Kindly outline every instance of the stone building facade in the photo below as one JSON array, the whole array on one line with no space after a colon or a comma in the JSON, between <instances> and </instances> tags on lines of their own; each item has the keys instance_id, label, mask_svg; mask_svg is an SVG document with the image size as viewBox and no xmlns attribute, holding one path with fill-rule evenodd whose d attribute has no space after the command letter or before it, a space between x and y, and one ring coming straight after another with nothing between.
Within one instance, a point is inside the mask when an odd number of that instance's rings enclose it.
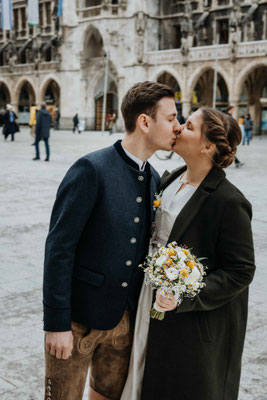
<instances>
[{"instance_id":1,"label":"stone building facade","mask_svg":"<svg viewBox=\"0 0 267 400\"><path fill-rule=\"evenodd\" d=\"M61 112L61 128L71 128L73 115L78 112L80 119L84 119L89 130L101 130L104 82L107 75L107 113L117 112L117 130L123 130L123 124L119 108L124 93L135 82L148 79L167 83L174 87L177 104L185 116L201 105L212 106L215 96L217 109L225 109L228 104L236 105L236 116L249 112L255 122L255 133L267 133L267 0L63 0L63 16L56 18L57 0L40 0L40 26L30 28L26 23L26 0L13 0L14 28L11 33L0 31L0 108L11 102L19 113L21 122L27 122L29 105L34 102L38 104L45 100L53 113L57 107Z\"/></svg>"}]
</instances>

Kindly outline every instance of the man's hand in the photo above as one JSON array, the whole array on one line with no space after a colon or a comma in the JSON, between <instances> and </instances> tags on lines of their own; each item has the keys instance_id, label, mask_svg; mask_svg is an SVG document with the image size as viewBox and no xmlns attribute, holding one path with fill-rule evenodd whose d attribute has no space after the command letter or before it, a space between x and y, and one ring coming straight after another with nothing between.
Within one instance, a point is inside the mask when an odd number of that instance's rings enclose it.
<instances>
[{"instance_id":1,"label":"man's hand","mask_svg":"<svg viewBox=\"0 0 267 400\"><path fill-rule=\"evenodd\" d=\"M71 356L73 347L73 336L72 331L68 331L64 332L46 332L46 350L52 355L59 359L63 359L65 360L69 358Z\"/></svg>"},{"instance_id":2,"label":"man's hand","mask_svg":"<svg viewBox=\"0 0 267 400\"><path fill-rule=\"evenodd\" d=\"M172 294L170 294L167 296L165 296L161 295L159 289L156 294L156 303L162 310L163 311L170 311L174 310L177 306L178 301L175 298Z\"/></svg>"}]
</instances>

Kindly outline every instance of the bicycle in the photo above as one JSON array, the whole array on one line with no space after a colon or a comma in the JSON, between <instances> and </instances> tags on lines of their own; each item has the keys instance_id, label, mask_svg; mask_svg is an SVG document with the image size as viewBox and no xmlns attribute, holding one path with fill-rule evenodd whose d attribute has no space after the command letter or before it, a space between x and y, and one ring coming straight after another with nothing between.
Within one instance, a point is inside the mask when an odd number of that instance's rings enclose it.
<instances>
[{"instance_id":1,"label":"bicycle","mask_svg":"<svg viewBox=\"0 0 267 400\"><path fill-rule=\"evenodd\" d=\"M170 160L172 157L174 153L175 152L171 151L158 150L155 154L158 159L161 160Z\"/></svg>"}]
</instances>

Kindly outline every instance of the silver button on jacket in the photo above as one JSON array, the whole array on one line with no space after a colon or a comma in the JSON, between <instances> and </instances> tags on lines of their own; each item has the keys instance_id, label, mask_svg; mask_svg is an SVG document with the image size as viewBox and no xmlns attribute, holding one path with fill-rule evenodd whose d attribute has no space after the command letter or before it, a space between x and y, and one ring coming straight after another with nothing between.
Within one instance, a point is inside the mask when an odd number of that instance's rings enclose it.
<instances>
[{"instance_id":1,"label":"silver button on jacket","mask_svg":"<svg viewBox=\"0 0 267 400\"><path fill-rule=\"evenodd\" d=\"M135 217L134 220L135 223L139 223L140 222L140 218L139 217Z\"/></svg>"},{"instance_id":2,"label":"silver button on jacket","mask_svg":"<svg viewBox=\"0 0 267 400\"><path fill-rule=\"evenodd\" d=\"M138 175L138 179L140 182L144 181L144 177L140 175L139 177Z\"/></svg>"},{"instance_id":3,"label":"silver button on jacket","mask_svg":"<svg viewBox=\"0 0 267 400\"><path fill-rule=\"evenodd\" d=\"M124 282L120 285L125 288L128 287L128 283L126 282Z\"/></svg>"},{"instance_id":4,"label":"silver button on jacket","mask_svg":"<svg viewBox=\"0 0 267 400\"><path fill-rule=\"evenodd\" d=\"M132 243L136 243L136 238L131 238L130 242Z\"/></svg>"},{"instance_id":5,"label":"silver button on jacket","mask_svg":"<svg viewBox=\"0 0 267 400\"><path fill-rule=\"evenodd\" d=\"M131 260L127 260L126 263L127 266L131 266L132 265L132 261Z\"/></svg>"},{"instance_id":6,"label":"silver button on jacket","mask_svg":"<svg viewBox=\"0 0 267 400\"><path fill-rule=\"evenodd\" d=\"M141 203L143 201L142 197L138 196L136 199L136 201L137 203Z\"/></svg>"}]
</instances>

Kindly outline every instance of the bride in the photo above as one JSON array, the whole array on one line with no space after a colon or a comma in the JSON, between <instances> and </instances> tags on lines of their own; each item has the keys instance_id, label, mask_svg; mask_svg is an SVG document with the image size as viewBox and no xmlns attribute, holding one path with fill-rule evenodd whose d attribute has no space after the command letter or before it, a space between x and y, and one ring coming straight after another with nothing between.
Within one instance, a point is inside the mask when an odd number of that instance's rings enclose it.
<instances>
[{"instance_id":1,"label":"bride","mask_svg":"<svg viewBox=\"0 0 267 400\"><path fill-rule=\"evenodd\" d=\"M248 305L248 287L253 278L255 269L251 222L252 213L250 204L241 192L226 179L223 169L227 167L233 162L237 146L241 140L241 133L237 122L231 117L218 111L203 107L191 115L182 129L173 150L184 159L186 166L175 170L171 173L165 172L161 180L160 191L163 190L161 206L156 210L155 223L151 241L151 252L155 251L158 245L164 246L170 242L175 241L180 245L187 245L197 257L208 257L203 263L208 267L205 281L206 285L194 299L185 298L178 307L174 296L164 297L157 293L156 298L157 305L167 312L163 321L150 319L150 310L154 299L151 287L143 285L136 319L135 334L128 378L120 400L237 400L241 369L241 360L245 336Z\"/></svg>"}]
</instances>

